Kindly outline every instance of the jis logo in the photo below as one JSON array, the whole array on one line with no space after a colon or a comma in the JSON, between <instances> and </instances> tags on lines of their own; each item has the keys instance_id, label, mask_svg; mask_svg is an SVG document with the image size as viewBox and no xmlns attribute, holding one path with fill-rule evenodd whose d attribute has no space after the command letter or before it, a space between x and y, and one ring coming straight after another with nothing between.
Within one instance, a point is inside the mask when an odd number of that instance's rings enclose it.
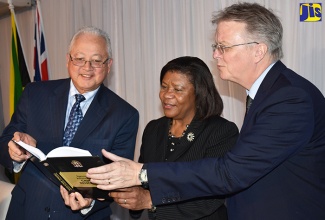
<instances>
[{"instance_id":1,"label":"jis logo","mask_svg":"<svg viewBox=\"0 0 325 220\"><path fill-rule=\"evenodd\" d=\"M300 21L303 22L317 22L322 20L322 4L320 3L300 3L300 7L299 11L300 15Z\"/></svg>"}]
</instances>

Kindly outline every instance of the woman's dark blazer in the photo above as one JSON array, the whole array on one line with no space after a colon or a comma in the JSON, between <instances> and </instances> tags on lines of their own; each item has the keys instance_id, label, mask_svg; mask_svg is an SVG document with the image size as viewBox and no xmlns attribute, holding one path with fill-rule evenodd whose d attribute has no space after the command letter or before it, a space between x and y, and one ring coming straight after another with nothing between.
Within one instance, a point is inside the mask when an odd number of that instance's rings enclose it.
<instances>
[{"instance_id":1,"label":"woman's dark blazer","mask_svg":"<svg viewBox=\"0 0 325 220\"><path fill-rule=\"evenodd\" d=\"M180 145L182 146L182 150L168 157L168 161L190 161L208 157L219 157L224 155L236 142L238 134L238 128L234 123L218 116L214 116L202 121L193 120L186 131L185 135L180 140ZM212 219L217 220L215 213L218 208L224 204L224 199L215 197L206 197L204 198L199 198L188 201L168 205L158 206L155 214L157 219L164 219L162 220L173 219ZM139 162L145 163L152 162L160 162L165 161L166 153L168 142L169 127L171 119L163 117L156 120L152 120L146 127L143 134ZM191 142L188 139L190 133L194 134L194 138ZM205 216L211 216L208 218L202 218ZM148 217L152 217L150 212Z\"/></svg>"}]
</instances>

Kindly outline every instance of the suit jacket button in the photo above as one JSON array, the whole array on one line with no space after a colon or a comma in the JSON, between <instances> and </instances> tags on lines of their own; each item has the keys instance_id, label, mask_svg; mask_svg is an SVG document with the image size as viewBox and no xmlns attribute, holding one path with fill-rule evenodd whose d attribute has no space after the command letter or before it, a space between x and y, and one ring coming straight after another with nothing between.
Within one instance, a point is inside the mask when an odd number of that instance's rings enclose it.
<instances>
[{"instance_id":1,"label":"suit jacket button","mask_svg":"<svg viewBox=\"0 0 325 220\"><path fill-rule=\"evenodd\" d=\"M162 203L166 203L166 199L164 197L162 200Z\"/></svg>"}]
</instances>

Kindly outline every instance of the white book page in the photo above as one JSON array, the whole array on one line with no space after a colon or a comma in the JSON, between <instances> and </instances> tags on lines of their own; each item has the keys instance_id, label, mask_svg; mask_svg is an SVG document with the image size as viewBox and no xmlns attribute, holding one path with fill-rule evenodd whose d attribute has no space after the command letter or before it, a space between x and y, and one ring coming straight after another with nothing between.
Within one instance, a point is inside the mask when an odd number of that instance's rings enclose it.
<instances>
[{"instance_id":1,"label":"white book page","mask_svg":"<svg viewBox=\"0 0 325 220\"><path fill-rule=\"evenodd\" d=\"M85 150L73 147L63 146L54 149L47 154L47 157L51 158L56 157L64 157L81 156L92 156L90 152L87 150Z\"/></svg>"},{"instance_id":2,"label":"white book page","mask_svg":"<svg viewBox=\"0 0 325 220\"><path fill-rule=\"evenodd\" d=\"M92 156L90 152L87 150L80 149L78 148L65 146L56 148L51 151L46 155L39 149L30 145L27 144L21 141L13 141L17 144L29 152L36 157L41 161L47 160L45 159L48 157L63 157L82 156Z\"/></svg>"},{"instance_id":3,"label":"white book page","mask_svg":"<svg viewBox=\"0 0 325 220\"><path fill-rule=\"evenodd\" d=\"M46 159L46 156L43 152L37 148L27 144L21 141L16 141L12 140L16 143L29 152L36 157L41 161L42 161Z\"/></svg>"}]
</instances>

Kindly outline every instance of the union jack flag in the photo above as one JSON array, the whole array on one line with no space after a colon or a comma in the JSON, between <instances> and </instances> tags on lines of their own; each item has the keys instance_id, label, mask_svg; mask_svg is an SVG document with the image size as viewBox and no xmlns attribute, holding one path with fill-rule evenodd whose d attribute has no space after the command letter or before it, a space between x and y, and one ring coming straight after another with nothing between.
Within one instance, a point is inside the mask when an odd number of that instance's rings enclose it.
<instances>
[{"instance_id":1,"label":"union jack flag","mask_svg":"<svg viewBox=\"0 0 325 220\"><path fill-rule=\"evenodd\" d=\"M34 41L34 81L38 81L47 80L49 79L48 69L47 56L46 46L45 41L43 24L40 7L39 1L37 1L36 8L35 24Z\"/></svg>"}]
</instances>

